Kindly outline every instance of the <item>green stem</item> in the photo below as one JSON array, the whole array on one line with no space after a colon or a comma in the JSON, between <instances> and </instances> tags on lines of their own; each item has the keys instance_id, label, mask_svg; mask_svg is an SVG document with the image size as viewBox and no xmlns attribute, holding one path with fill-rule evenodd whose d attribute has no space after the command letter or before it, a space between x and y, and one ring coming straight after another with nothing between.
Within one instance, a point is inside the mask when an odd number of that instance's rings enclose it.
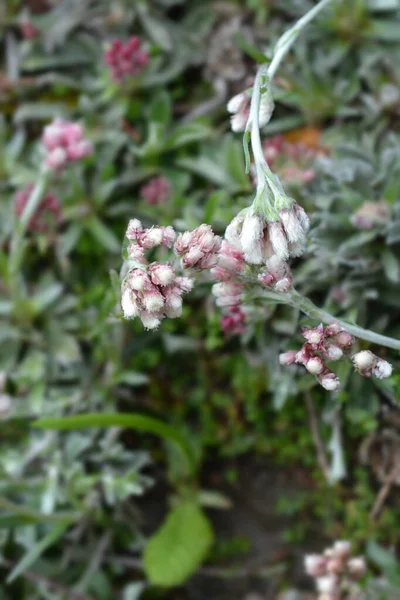
<instances>
[{"instance_id":1,"label":"green stem","mask_svg":"<svg viewBox=\"0 0 400 600\"><path fill-rule=\"evenodd\" d=\"M25 206L22 214L15 227L11 241L10 254L8 268L11 292L14 299L18 299L20 295L19 290L18 275L22 262L24 253L23 246L24 237L32 217L35 213L43 197L49 180L50 172L47 168L43 167L40 172L38 179L33 189Z\"/></svg>"}]
</instances>

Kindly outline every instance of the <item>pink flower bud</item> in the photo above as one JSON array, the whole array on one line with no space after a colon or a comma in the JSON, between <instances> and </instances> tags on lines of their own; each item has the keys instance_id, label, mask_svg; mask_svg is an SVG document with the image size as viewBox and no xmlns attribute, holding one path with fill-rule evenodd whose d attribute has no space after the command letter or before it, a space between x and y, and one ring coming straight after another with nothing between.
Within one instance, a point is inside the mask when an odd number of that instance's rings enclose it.
<instances>
[{"instance_id":1,"label":"pink flower bud","mask_svg":"<svg viewBox=\"0 0 400 600\"><path fill-rule=\"evenodd\" d=\"M353 338L350 333L344 330L342 330L336 337L336 342L339 346L343 347L347 347L353 344Z\"/></svg>"},{"instance_id":2,"label":"pink flower bud","mask_svg":"<svg viewBox=\"0 0 400 600\"><path fill-rule=\"evenodd\" d=\"M362 373L371 370L375 364L376 358L374 354L368 350L364 350L353 355L352 358L354 366L356 370Z\"/></svg>"},{"instance_id":3,"label":"pink flower bud","mask_svg":"<svg viewBox=\"0 0 400 600\"><path fill-rule=\"evenodd\" d=\"M347 558L350 555L351 551L351 544L349 541L345 540L339 540L334 543L333 548L334 556L343 558Z\"/></svg>"},{"instance_id":4,"label":"pink flower bud","mask_svg":"<svg viewBox=\"0 0 400 600\"><path fill-rule=\"evenodd\" d=\"M129 284L132 289L136 291L142 291L151 289L151 283L149 278L147 274L141 269L137 268L132 270L129 275Z\"/></svg>"},{"instance_id":5,"label":"pink flower bud","mask_svg":"<svg viewBox=\"0 0 400 600\"><path fill-rule=\"evenodd\" d=\"M382 359L378 358L374 367L373 368L373 374L379 379L390 377L393 369L391 364L386 361Z\"/></svg>"},{"instance_id":6,"label":"pink flower bud","mask_svg":"<svg viewBox=\"0 0 400 600\"><path fill-rule=\"evenodd\" d=\"M328 391L336 391L338 390L340 386L340 382L338 377L333 373L331 372L327 372L329 373L324 373L319 376L318 375L318 380L322 387Z\"/></svg>"},{"instance_id":7,"label":"pink flower bud","mask_svg":"<svg viewBox=\"0 0 400 600\"><path fill-rule=\"evenodd\" d=\"M149 330L152 330L157 328L160 324L163 315L151 313L144 311L140 313L140 318L142 322L144 327Z\"/></svg>"},{"instance_id":8,"label":"pink flower bud","mask_svg":"<svg viewBox=\"0 0 400 600\"><path fill-rule=\"evenodd\" d=\"M364 576L367 570L365 560L363 557L355 557L348 560L347 565L349 571L352 576L356 579L358 579Z\"/></svg>"},{"instance_id":9,"label":"pink flower bud","mask_svg":"<svg viewBox=\"0 0 400 600\"><path fill-rule=\"evenodd\" d=\"M279 355L279 362L282 366L286 366L294 364L296 361L297 353L294 351L288 351Z\"/></svg>"},{"instance_id":10,"label":"pink flower bud","mask_svg":"<svg viewBox=\"0 0 400 600\"><path fill-rule=\"evenodd\" d=\"M154 177L146 184L140 189L140 193L141 197L145 200L147 204L152 205L156 205L164 203L167 201L171 193L171 185L166 177Z\"/></svg>"},{"instance_id":11,"label":"pink flower bud","mask_svg":"<svg viewBox=\"0 0 400 600\"><path fill-rule=\"evenodd\" d=\"M326 574L326 560L323 556L316 554L312 554L310 555L306 555L304 560L305 564L305 569L306 573L312 577L320 577Z\"/></svg>"},{"instance_id":12,"label":"pink flower bud","mask_svg":"<svg viewBox=\"0 0 400 600\"><path fill-rule=\"evenodd\" d=\"M163 264L158 263L154 263L149 266L148 271L150 277L153 284L158 285L162 287L170 286L174 282L175 278L175 271L171 266Z\"/></svg>"},{"instance_id":13,"label":"pink flower bud","mask_svg":"<svg viewBox=\"0 0 400 600\"><path fill-rule=\"evenodd\" d=\"M143 229L142 224L139 219L131 219L129 222L128 227L126 233L126 237L131 240L137 240L142 233L143 233Z\"/></svg>"},{"instance_id":14,"label":"pink flower bud","mask_svg":"<svg viewBox=\"0 0 400 600\"><path fill-rule=\"evenodd\" d=\"M66 152L63 148L57 147L48 154L45 160L45 165L52 169L57 170L62 168L66 163L68 159Z\"/></svg>"},{"instance_id":15,"label":"pink flower bud","mask_svg":"<svg viewBox=\"0 0 400 600\"><path fill-rule=\"evenodd\" d=\"M318 375L322 373L325 367L321 359L317 357L316 357L309 359L305 365L306 369L312 374L314 375Z\"/></svg>"},{"instance_id":16,"label":"pink flower bud","mask_svg":"<svg viewBox=\"0 0 400 600\"><path fill-rule=\"evenodd\" d=\"M285 261L288 259L289 255L288 241L282 225L279 221L268 222L269 238L271 242L273 249L275 253L280 259Z\"/></svg>"},{"instance_id":17,"label":"pink flower bud","mask_svg":"<svg viewBox=\"0 0 400 600\"><path fill-rule=\"evenodd\" d=\"M292 287L292 279L288 277L279 280L275 285L275 290L280 293L285 293L289 292Z\"/></svg>"},{"instance_id":18,"label":"pink flower bud","mask_svg":"<svg viewBox=\"0 0 400 600\"><path fill-rule=\"evenodd\" d=\"M121 301L121 305L124 315L124 319L131 319L139 316L139 308L132 292L130 288L125 288L122 294Z\"/></svg>"},{"instance_id":19,"label":"pink flower bud","mask_svg":"<svg viewBox=\"0 0 400 600\"><path fill-rule=\"evenodd\" d=\"M164 305L164 298L162 294L155 289L147 291L147 290L144 291L142 299L143 305L147 312L151 313L160 312Z\"/></svg>"},{"instance_id":20,"label":"pink flower bud","mask_svg":"<svg viewBox=\"0 0 400 600\"><path fill-rule=\"evenodd\" d=\"M326 354L329 360L335 361L340 359L343 355L343 351L340 347L333 344L330 344L326 349Z\"/></svg>"}]
</instances>

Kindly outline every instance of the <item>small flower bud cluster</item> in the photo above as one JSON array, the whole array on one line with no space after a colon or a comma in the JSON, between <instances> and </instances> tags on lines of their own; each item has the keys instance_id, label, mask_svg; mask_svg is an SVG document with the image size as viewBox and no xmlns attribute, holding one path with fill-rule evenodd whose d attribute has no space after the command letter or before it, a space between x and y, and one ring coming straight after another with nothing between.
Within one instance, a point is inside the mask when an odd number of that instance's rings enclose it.
<instances>
[{"instance_id":1,"label":"small flower bud cluster","mask_svg":"<svg viewBox=\"0 0 400 600\"><path fill-rule=\"evenodd\" d=\"M282 293L287 293L292 288L292 275L290 267L285 261L278 258L277 255L274 255L266 261L267 272L263 272L258 275L258 280L261 285L267 287L271 287L276 291Z\"/></svg>"},{"instance_id":2,"label":"small flower bud cluster","mask_svg":"<svg viewBox=\"0 0 400 600\"><path fill-rule=\"evenodd\" d=\"M222 242L221 238L213 233L212 229L209 225L203 224L191 232L187 231L179 235L174 246L175 253L181 257L181 264L183 268L209 269L215 266L219 259L219 252Z\"/></svg>"},{"instance_id":3,"label":"small flower bud cluster","mask_svg":"<svg viewBox=\"0 0 400 600\"><path fill-rule=\"evenodd\" d=\"M250 91L245 91L231 98L227 105L227 110L231 115L231 128L233 132L241 132L245 131L250 111L251 95ZM259 126L264 127L270 120L274 107L274 103L270 93L267 92L261 96L259 111Z\"/></svg>"},{"instance_id":4,"label":"small flower bud cluster","mask_svg":"<svg viewBox=\"0 0 400 600\"><path fill-rule=\"evenodd\" d=\"M242 303L244 287L237 279L242 273L246 265L243 254L237 245L224 239L221 244L218 256L218 264L211 271L212 277L219 282L213 285L212 291L216 299L217 306L224 307L230 307L237 306Z\"/></svg>"},{"instance_id":5,"label":"small flower bud cluster","mask_svg":"<svg viewBox=\"0 0 400 600\"><path fill-rule=\"evenodd\" d=\"M351 217L351 222L356 229L365 230L370 230L377 226L384 225L389 221L390 213L389 205L384 201L374 202L366 201Z\"/></svg>"},{"instance_id":6,"label":"small flower bud cluster","mask_svg":"<svg viewBox=\"0 0 400 600\"><path fill-rule=\"evenodd\" d=\"M326 366L325 361L336 361L349 353L354 342L353 337L337 323L332 323L324 328L321 323L317 328L303 328L303 337L307 340L299 351L289 351L280 355L280 364L285 366L292 364L302 364L311 374L315 375L319 383L328 391L336 391L340 385L339 378ZM373 375L380 379L388 377L392 374L392 366L386 361L378 357L368 350L364 350L353 355L352 359L354 367L360 374L366 377Z\"/></svg>"},{"instance_id":7,"label":"small flower bud cluster","mask_svg":"<svg viewBox=\"0 0 400 600\"><path fill-rule=\"evenodd\" d=\"M59 171L68 163L78 161L92 154L93 150L92 144L84 137L84 132L83 128L80 124L66 121L57 118L49 125L44 128L44 132L42 138L42 143L47 153L45 160L46 167Z\"/></svg>"},{"instance_id":8,"label":"small flower bud cluster","mask_svg":"<svg viewBox=\"0 0 400 600\"><path fill-rule=\"evenodd\" d=\"M122 288L121 304L125 319L139 317L146 329L156 329L164 317L176 318L182 315L182 295L192 290L193 282L190 278L178 276L171 265L154 262L145 267L131 269L124 281Z\"/></svg>"},{"instance_id":9,"label":"small flower bud cluster","mask_svg":"<svg viewBox=\"0 0 400 600\"><path fill-rule=\"evenodd\" d=\"M152 205L156 205L164 203L169 199L171 192L171 185L167 178L161 176L159 177L155 177L142 186L140 190L140 194L147 204Z\"/></svg>"},{"instance_id":10,"label":"small flower bud cluster","mask_svg":"<svg viewBox=\"0 0 400 600\"><path fill-rule=\"evenodd\" d=\"M285 199L290 206L277 210L273 220L267 220L252 207L245 209L238 214L227 227L225 234L226 239L240 248L247 263L260 265L265 264L268 259L275 257L275 261L285 262L291 257L299 256L303 253L306 233L309 227L309 220L304 210L296 202Z\"/></svg>"},{"instance_id":11,"label":"small flower bud cluster","mask_svg":"<svg viewBox=\"0 0 400 600\"><path fill-rule=\"evenodd\" d=\"M222 331L227 335L239 334L244 332L246 329L246 314L241 306L231 306L225 314L221 317L221 321L220 323Z\"/></svg>"},{"instance_id":12,"label":"small flower bud cluster","mask_svg":"<svg viewBox=\"0 0 400 600\"><path fill-rule=\"evenodd\" d=\"M392 365L385 360L380 358L368 350L364 350L357 353L352 356L354 368L362 375L369 378L373 375L379 379L390 377L392 373Z\"/></svg>"},{"instance_id":13,"label":"small flower bud cluster","mask_svg":"<svg viewBox=\"0 0 400 600\"><path fill-rule=\"evenodd\" d=\"M176 233L172 226L162 227L164 226L154 226L147 229L143 228L141 221L137 219L130 219L128 226L126 236L132 243L128 246L128 254L131 259L141 264L147 264L147 261L145 257L145 252L158 246L164 246L171 250L176 238Z\"/></svg>"},{"instance_id":14,"label":"small flower bud cluster","mask_svg":"<svg viewBox=\"0 0 400 600\"><path fill-rule=\"evenodd\" d=\"M336 541L332 547L325 550L323 554L315 554L307 555L304 560L306 573L315 579L316 586L319 593L318 600L339 600L352 599L356 600L359 596L360 589L356 582L362 578L366 572L366 565L364 557L360 556L356 557L351 557L351 544L347 541Z\"/></svg>"},{"instance_id":15,"label":"small flower bud cluster","mask_svg":"<svg viewBox=\"0 0 400 600\"><path fill-rule=\"evenodd\" d=\"M340 385L339 378L330 370L324 361L335 361L340 359L353 343L353 337L337 323L333 323L324 328L322 324L315 328L307 328L303 329L303 336L307 341L298 352L294 351L287 352L280 355L280 364L284 366L292 364L302 364L308 372L315 376L322 387L328 391L335 391L339 389Z\"/></svg>"},{"instance_id":16,"label":"small flower bud cluster","mask_svg":"<svg viewBox=\"0 0 400 600\"><path fill-rule=\"evenodd\" d=\"M110 70L111 76L113 80L119 83L130 76L136 76L142 73L149 61L149 55L141 46L141 40L136 36L132 36L125 44L122 40L118 39L113 40L105 50L105 61Z\"/></svg>"},{"instance_id":17,"label":"small flower bud cluster","mask_svg":"<svg viewBox=\"0 0 400 600\"><path fill-rule=\"evenodd\" d=\"M52 193L47 193L42 199L35 213L32 217L28 225L28 231L35 233L44 233L61 223L63 218L62 213L61 204L58 198ZM34 188L34 184L29 184L15 194L15 210L18 217L19 217L23 214L25 207Z\"/></svg>"},{"instance_id":18,"label":"small flower bud cluster","mask_svg":"<svg viewBox=\"0 0 400 600\"><path fill-rule=\"evenodd\" d=\"M264 144L264 155L271 169L278 174L281 181L288 185L299 184L304 185L314 180L316 176L315 170L312 168L312 164L318 154L316 149L304 143L292 142L287 141L283 135L278 135L267 140Z\"/></svg>"}]
</instances>

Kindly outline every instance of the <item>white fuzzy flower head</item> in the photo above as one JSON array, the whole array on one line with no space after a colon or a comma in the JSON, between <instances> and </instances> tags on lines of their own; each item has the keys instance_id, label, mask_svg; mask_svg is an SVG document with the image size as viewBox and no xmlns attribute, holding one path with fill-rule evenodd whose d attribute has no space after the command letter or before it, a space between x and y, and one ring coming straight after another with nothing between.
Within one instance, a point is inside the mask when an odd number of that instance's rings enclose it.
<instances>
[{"instance_id":1,"label":"white fuzzy flower head","mask_svg":"<svg viewBox=\"0 0 400 600\"><path fill-rule=\"evenodd\" d=\"M154 314L143 311L140 314L140 318L144 327L149 330L157 329L161 322L161 318L163 318L158 314Z\"/></svg>"},{"instance_id":2,"label":"white fuzzy flower head","mask_svg":"<svg viewBox=\"0 0 400 600\"><path fill-rule=\"evenodd\" d=\"M328 374L323 374L318 378L319 382L324 389L331 392L336 391L339 389L340 385L340 381L338 377L333 373L326 373Z\"/></svg>"},{"instance_id":3,"label":"white fuzzy flower head","mask_svg":"<svg viewBox=\"0 0 400 600\"><path fill-rule=\"evenodd\" d=\"M326 576L317 578L316 582L317 588L320 593L331 594L335 593L337 589L338 583L337 578L333 575L328 575Z\"/></svg>"},{"instance_id":4,"label":"white fuzzy flower head","mask_svg":"<svg viewBox=\"0 0 400 600\"><path fill-rule=\"evenodd\" d=\"M340 347L333 344L328 346L327 351L327 355L329 359L330 360L335 361L340 359L343 355L343 351Z\"/></svg>"},{"instance_id":5,"label":"white fuzzy flower head","mask_svg":"<svg viewBox=\"0 0 400 600\"><path fill-rule=\"evenodd\" d=\"M130 288L125 288L122 294L121 301L121 305L124 315L124 319L131 319L137 317L139 314L139 309L131 290Z\"/></svg>"},{"instance_id":6,"label":"white fuzzy flower head","mask_svg":"<svg viewBox=\"0 0 400 600\"><path fill-rule=\"evenodd\" d=\"M391 364L384 360L378 358L376 362L376 364L373 369L373 374L379 379L381 379L386 378L391 376L393 369Z\"/></svg>"},{"instance_id":7,"label":"white fuzzy flower head","mask_svg":"<svg viewBox=\"0 0 400 600\"><path fill-rule=\"evenodd\" d=\"M358 578L359 578L363 577L366 572L367 569L366 564L364 557L359 556L361 557L356 557L352 558L348 561L347 566L349 571L353 577Z\"/></svg>"},{"instance_id":8,"label":"white fuzzy flower head","mask_svg":"<svg viewBox=\"0 0 400 600\"><path fill-rule=\"evenodd\" d=\"M317 357L314 357L309 360L306 364L306 368L310 373L314 375L318 375L322 373L324 369L324 365L321 359Z\"/></svg>"},{"instance_id":9,"label":"white fuzzy flower head","mask_svg":"<svg viewBox=\"0 0 400 600\"><path fill-rule=\"evenodd\" d=\"M289 255L288 241L282 225L279 221L268 222L269 238L274 252L280 259L285 261L288 259Z\"/></svg>"},{"instance_id":10,"label":"white fuzzy flower head","mask_svg":"<svg viewBox=\"0 0 400 600\"><path fill-rule=\"evenodd\" d=\"M355 369L361 372L369 370L374 366L376 358L374 354L368 350L357 352L352 358Z\"/></svg>"},{"instance_id":11,"label":"white fuzzy flower head","mask_svg":"<svg viewBox=\"0 0 400 600\"><path fill-rule=\"evenodd\" d=\"M347 557L350 555L351 551L351 544L349 541L345 540L339 540L334 543L333 548L333 552L335 556L343 557Z\"/></svg>"},{"instance_id":12,"label":"white fuzzy flower head","mask_svg":"<svg viewBox=\"0 0 400 600\"><path fill-rule=\"evenodd\" d=\"M261 264L263 261L262 246L261 240L263 235L264 225L262 217L256 213L252 213L249 211L246 215L244 220L240 237L241 248L248 263L255 264Z\"/></svg>"},{"instance_id":13,"label":"white fuzzy flower head","mask_svg":"<svg viewBox=\"0 0 400 600\"><path fill-rule=\"evenodd\" d=\"M306 555L304 560L305 570L307 574L313 577L321 577L326 574L326 559L322 555L316 554L309 554L311 555Z\"/></svg>"},{"instance_id":14,"label":"white fuzzy flower head","mask_svg":"<svg viewBox=\"0 0 400 600\"><path fill-rule=\"evenodd\" d=\"M152 313L159 312L163 308L164 304L164 299L162 295L158 291L154 290L155 291L149 291L144 293L142 301L145 308L147 312Z\"/></svg>"}]
</instances>

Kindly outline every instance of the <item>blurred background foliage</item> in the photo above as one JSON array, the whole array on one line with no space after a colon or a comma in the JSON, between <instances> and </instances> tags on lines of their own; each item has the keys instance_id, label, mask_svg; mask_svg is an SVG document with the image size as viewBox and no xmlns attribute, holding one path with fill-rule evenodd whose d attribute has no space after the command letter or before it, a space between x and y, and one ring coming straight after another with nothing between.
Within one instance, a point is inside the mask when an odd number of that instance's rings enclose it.
<instances>
[{"instance_id":1,"label":"blurred background foliage","mask_svg":"<svg viewBox=\"0 0 400 600\"><path fill-rule=\"evenodd\" d=\"M0 137L0 361L1 381L0 410L0 596L7 600L178 598L245 598L254 589L264 598L277 598L280 589L311 586L299 568L303 552L321 548L324 539L348 537L359 551L367 550L372 564L367 588L371 598L395 598L399 584L399 473L393 472L400 455L399 362L394 352L375 349L396 366L393 377L384 383L342 372L343 387L335 398L317 387L311 376L278 366L278 353L299 343L301 326L311 323L288 307L257 305L243 335L225 335L206 281L187 298L182 319L165 321L157 332L145 332L139 322L122 322L118 299L122 241L129 218L190 230L205 221L218 233L252 199L253 185L244 168L240 135L231 134L225 106L228 98L248 87L263 52L270 57L279 34L314 4L308 0L114 0L9 0L0 4ZM304 206L313 221L307 253L294 267L296 287L337 316L400 338L400 8L398 0L335 0L299 40L280 68L275 84L276 112L263 134L282 148L275 166L291 194ZM36 180L41 160L40 138L43 127L56 116L83 123L96 153L62 173L51 189L62 203L63 224L27 236L19 301L11 295L8 265L10 237L16 222L15 192ZM112 81L104 61L104 48L114 38L138 35L151 58L143 74L119 85ZM170 184L167 201L151 205L140 190L151 178L163 176ZM32 427L35 418L71 417L69 431ZM104 427L79 425L79 413L105 413ZM114 413L137 414L153 418L138 432L137 423L119 422ZM323 472L331 463L340 469L338 480L329 486ZM295 177L306 169L313 171L309 183ZM384 487L388 491L381 505L378 497ZM35 30L27 36L26 22Z\"/></svg>"}]
</instances>

